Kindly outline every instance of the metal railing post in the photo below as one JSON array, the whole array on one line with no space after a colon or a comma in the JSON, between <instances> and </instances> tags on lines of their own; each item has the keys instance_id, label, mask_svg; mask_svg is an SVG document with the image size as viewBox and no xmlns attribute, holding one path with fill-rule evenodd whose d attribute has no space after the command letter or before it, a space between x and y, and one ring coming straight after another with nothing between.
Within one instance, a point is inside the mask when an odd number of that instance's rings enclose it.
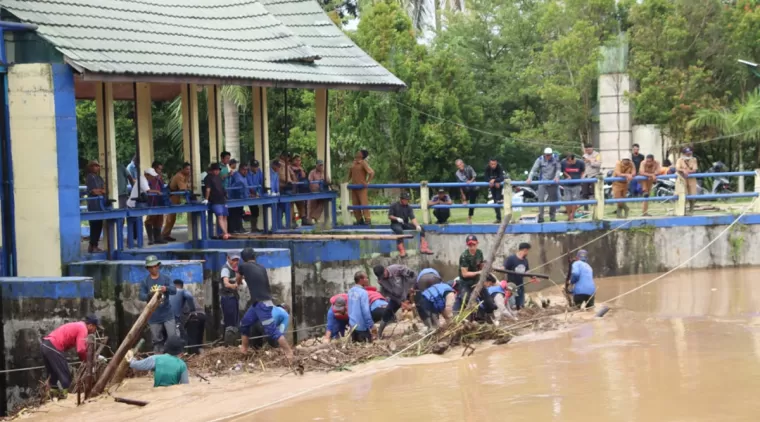
<instances>
[{"instance_id":1,"label":"metal railing post","mask_svg":"<svg viewBox=\"0 0 760 422\"><path fill-rule=\"evenodd\" d=\"M680 174L678 173L676 181L675 191L677 199L675 210L675 216L684 216L686 208L686 179Z\"/></svg>"},{"instance_id":2,"label":"metal railing post","mask_svg":"<svg viewBox=\"0 0 760 422\"><path fill-rule=\"evenodd\" d=\"M428 183L427 181L422 181L420 185L420 206L422 217L423 224L430 224L430 216L428 206L428 202L430 198Z\"/></svg>"},{"instance_id":3,"label":"metal railing post","mask_svg":"<svg viewBox=\"0 0 760 422\"><path fill-rule=\"evenodd\" d=\"M604 186L604 178L601 174L597 176L597 180L594 186L594 196L597 202L593 210L593 220L599 221L604 219L605 209Z\"/></svg>"},{"instance_id":4,"label":"metal railing post","mask_svg":"<svg viewBox=\"0 0 760 422\"><path fill-rule=\"evenodd\" d=\"M502 194L503 200L503 210L504 216L508 215L512 213L512 196L511 194L512 190L511 179L505 179L502 185L503 190Z\"/></svg>"},{"instance_id":5,"label":"metal railing post","mask_svg":"<svg viewBox=\"0 0 760 422\"><path fill-rule=\"evenodd\" d=\"M348 208L350 199L349 191L348 187L348 183L342 183L340 186L341 210L342 219L342 223L345 227L351 224L351 219Z\"/></svg>"},{"instance_id":6,"label":"metal railing post","mask_svg":"<svg viewBox=\"0 0 760 422\"><path fill-rule=\"evenodd\" d=\"M754 184L754 192L758 194L758 198L756 198L753 207L753 212L757 212L760 213L760 169L756 169L755 171Z\"/></svg>"}]
</instances>

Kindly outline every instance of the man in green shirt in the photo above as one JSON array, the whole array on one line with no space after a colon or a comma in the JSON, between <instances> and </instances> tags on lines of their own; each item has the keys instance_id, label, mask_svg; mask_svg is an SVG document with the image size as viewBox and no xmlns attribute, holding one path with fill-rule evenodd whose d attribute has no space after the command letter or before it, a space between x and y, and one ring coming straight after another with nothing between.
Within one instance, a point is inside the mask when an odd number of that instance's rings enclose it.
<instances>
[{"instance_id":1,"label":"man in green shirt","mask_svg":"<svg viewBox=\"0 0 760 422\"><path fill-rule=\"evenodd\" d=\"M221 169L220 174L223 183L223 187L226 189L228 187L229 183L230 170L229 166L231 159L231 154L227 151L223 151L220 155L220 160L219 164Z\"/></svg>"},{"instance_id":2,"label":"man in green shirt","mask_svg":"<svg viewBox=\"0 0 760 422\"><path fill-rule=\"evenodd\" d=\"M454 310L459 311L465 301L469 300L470 293L478 281L484 264L484 256L482 251L478 247L478 238L474 235L468 235L466 239L467 249L460 255L459 264L459 279L460 279L457 299L454 306Z\"/></svg>"},{"instance_id":3,"label":"man in green shirt","mask_svg":"<svg viewBox=\"0 0 760 422\"><path fill-rule=\"evenodd\" d=\"M178 357L183 352L184 346L184 342L177 336L170 337L165 346L165 353L154 355L142 360L135 360L131 349L125 358L129 363L132 369L145 371L154 370L154 387L162 387L189 383L189 378L186 363Z\"/></svg>"}]
</instances>

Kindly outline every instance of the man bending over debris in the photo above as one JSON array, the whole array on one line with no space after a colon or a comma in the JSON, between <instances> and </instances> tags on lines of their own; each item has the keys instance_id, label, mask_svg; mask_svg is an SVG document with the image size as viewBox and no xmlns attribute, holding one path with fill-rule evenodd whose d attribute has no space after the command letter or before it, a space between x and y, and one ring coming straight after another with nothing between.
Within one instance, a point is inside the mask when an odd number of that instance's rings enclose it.
<instances>
[{"instance_id":1,"label":"man bending over debris","mask_svg":"<svg viewBox=\"0 0 760 422\"><path fill-rule=\"evenodd\" d=\"M414 299L417 309L419 315L426 327L431 328L437 327L437 323L438 315L431 315L438 312L430 311L430 308L424 300L423 293L429 288L435 284L443 282L439 273L434 268L425 268L419 272L414 289L415 292Z\"/></svg>"},{"instance_id":2,"label":"man bending over debris","mask_svg":"<svg viewBox=\"0 0 760 422\"><path fill-rule=\"evenodd\" d=\"M369 286L364 287L368 294L370 307L370 311L374 322L376 323L381 321L382 317L383 316L388 305L387 299L378 291L376 287L367 285Z\"/></svg>"},{"instance_id":3,"label":"man bending over debris","mask_svg":"<svg viewBox=\"0 0 760 422\"><path fill-rule=\"evenodd\" d=\"M375 328L370 309L369 301L369 297L365 287L369 285L369 279L364 271L360 271L354 274L355 285L348 291L348 305L349 325L352 330L352 340L356 342L371 342L373 337L377 332Z\"/></svg>"},{"instance_id":4,"label":"man bending over debris","mask_svg":"<svg viewBox=\"0 0 760 422\"><path fill-rule=\"evenodd\" d=\"M186 364L182 359L178 357L183 352L184 342L178 336L172 336L166 342L164 354L156 354L142 360L135 360L133 351L129 350L125 358L132 369L143 371L154 370L154 387L164 387L179 384L189 384L188 370Z\"/></svg>"},{"instance_id":5,"label":"man bending over debris","mask_svg":"<svg viewBox=\"0 0 760 422\"><path fill-rule=\"evenodd\" d=\"M64 354L69 349L75 348L80 360L84 362L87 358L87 336L95 333L99 324L98 318L91 314L82 321L69 323L62 325L43 338L40 347L41 353L49 378L49 385L51 389L61 388L60 394L65 395L72 381L68 362Z\"/></svg>"},{"instance_id":6,"label":"man bending over debris","mask_svg":"<svg viewBox=\"0 0 760 422\"><path fill-rule=\"evenodd\" d=\"M254 249L249 247L243 250L241 254L241 262L238 267L237 281L239 285L244 277L249 289L252 303L251 307L257 318L261 323L266 333L272 340L277 341L278 345L284 352L289 361L293 361L293 352L290 346L285 339L275 323L272 312L274 307L268 275L265 268L256 262Z\"/></svg>"},{"instance_id":7,"label":"man bending over debris","mask_svg":"<svg viewBox=\"0 0 760 422\"><path fill-rule=\"evenodd\" d=\"M326 326L325 341L344 336L348 324L347 301L347 295L345 293L336 295L331 298L331 306L327 313Z\"/></svg>"},{"instance_id":8,"label":"man bending over debris","mask_svg":"<svg viewBox=\"0 0 760 422\"><path fill-rule=\"evenodd\" d=\"M264 343L265 331L261 322L257 317L254 308L249 308L242 319L240 328L242 345L241 349L244 353L248 351L249 341L249 337L252 341L251 344L253 348L258 349L262 348ZM274 320L274 324L281 333L285 333L290 318L287 305L283 304L279 306L275 306L272 310L272 316ZM274 348L278 347L278 342L270 337L267 339L270 346Z\"/></svg>"},{"instance_id":9,"label":"man bending over debris","mask_svg":"<svg viewBox=\"0 0 760 422\"><path fill-rule=\"evenodd\" d=\"M373 271L376 276L381 287L381 292L387 297L389 302L378 329L378 338L382 338L383 332L388 323L395 319L395 315L400 308L409 309L411 308L408 297L413 288L416 278L415 272L403 265L394 264L387 267L380 265L374 266Z\"/></svg>"},{"instance_id":10,"label":"man bending over debris","mask_svg":"<svg viewBox=\"0 0 760 422\"><path fill-rule=\"evenodd\" d=\"M162 353L164 345L168 338L178 335L176 328L175 316L170 301L166 296L159 305L150 317L149 322L154 353ZM167 275L160 274L160 267L161 263L155 255L149 255L145 261L145 266L149 273L140 286L139 299L146 302L150 301L152 296L158 292L162 292L165 295L176 295L176 288Z\"/></svg>"},{"instance_id":11,"label":"man bending over debris","mask_svg":"<svg viewBox=\"0 0 760 422\"><path fill-rule=\"evenodd\" d=\"M449 284L442 282L439 277L439 281L431 284L422 282L418 283L419 291L420 292L417 296L417 305L418 311L425 325L429 329L434 329L438 327L439 316L443 316L447 323L453 318L453 310L456 297L456 292ZM425 269L421 274L425 271L429 270L436 271L431 269Z\"/></svg>"},{"instance_id":12,"label":"man bending over debris","mask_svg":"<svg viewBox=\"0 0 760 422\"><path fill-rule=\"evenodd\" d=\"M517 319L511 311L511 304L515 302L511 297L513 292L507 287L507 283L504 279L499 283L493 275L489 275L484 285L489 294L492 298L496 308L494 312L494 317L495 323L500 320L510 318L514 320Z\"/></svg>"},{"instance_id":13,"label":"man bending over debris","mask_svg":"<svg viewBox=\"0 0 760 422\"><path fill-rule=\"evenodd\" d=\"M577 252L575 263L574 261L571 268L570 282L573 287L573 301L575 306L581 307L585 301L585 307L594 307L594 297L596 290L595 284L593 278L593 270L587 262L588 254L587 250L581 250Z\"/></svg>"}]
</instances>

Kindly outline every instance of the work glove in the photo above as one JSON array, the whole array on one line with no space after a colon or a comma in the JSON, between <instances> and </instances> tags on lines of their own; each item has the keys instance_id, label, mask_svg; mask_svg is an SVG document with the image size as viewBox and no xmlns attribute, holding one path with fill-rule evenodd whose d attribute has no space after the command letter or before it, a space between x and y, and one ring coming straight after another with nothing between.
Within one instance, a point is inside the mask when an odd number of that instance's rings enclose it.
<instances>
[{"instance_id":1,"label":"work glove","mask_svg":"<svg viewBox=\"0 0 760 422\"><path fill-rule=\"evenodd\" d=\"M404 220L402 218L396 217L396 221L400 224L403 224L404 222Z\"/></svg>"},{"instance_id":2,"label":"work glove","mask_svg":"<svg viewBox=\"0 0 760 422\"><path fill-rule=\"evenodd\" d=\"M201 201L201 204L204 205L208 205L208 200L204 199L205 200Z\"/></svg>"},{"instance_id":3,"label":"work glove","mask_svg":"<svg viewBox=\"0 0 760 422\"><path fill-rule=\"evenodd\" d=\"M107 358L102 355L98 355L98 357L97 358L99 362L104 362L104 363L108 361Z\"/></svg>"},{"instance_id":4,"label":"work glove","mask_svg":"<svg viewBox=\"0 0 760 422\"><path fill-rule=\"evenodd\" d=\"M125 356L125 361L130 362L132 361L134 357L134 353L132 350L128 350Z\"/></svg>"},{"instance_id":5,"label":"work glove","mask_svg":"<svg viewBox=\"0 0 760 422\"><path fill-rule=\"evenodd\" d=\"M416 225L415 229L416 229L417 232L421 232L422 228L420 225Z\"/></svg>"}]
</instances>

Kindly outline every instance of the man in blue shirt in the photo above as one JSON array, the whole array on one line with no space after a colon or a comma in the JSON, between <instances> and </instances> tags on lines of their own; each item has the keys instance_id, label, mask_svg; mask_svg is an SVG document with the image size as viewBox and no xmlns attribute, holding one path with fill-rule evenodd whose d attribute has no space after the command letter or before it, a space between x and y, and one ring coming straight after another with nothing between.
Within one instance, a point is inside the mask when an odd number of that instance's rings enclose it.
<instances>
[{"instance_id":1,"label":"man in blue shirt","mask_svg":"<svg viewBox=\"0 0 760 422\"><path fill-rule=\"evenodd\" d=\"M439 315L442 315L447 322L451 320L453 316L453 310L456 297L456 293L450 285L441 281L428 287L421 293L421 297L418 303L418 310L422 316L424 311L426 318L422 320L428 329L435 329L438 325Z\"/></svg>"},{"instance_id":2,"label":"man in blue shirt","mask_svg":"<svg viewBox=\"0 0 760 422\"><path fill-rule=\"evenodd\" d=\"M246 179L250 192L250 197L261 197L263 190L264 181L262 172L258 160L252 159L250 163L250 167L247 174ZM260 214L259 206L250 206L249 208L251 216L251 233L254 233L258 231L257 227Z\"/></svg>"},{"instance_id":3,"label":"man in blue shirt","mask_svg":"<svg viewBox=\"0 0 760 422\"><path fill-rule=\"evenodd\" d=\"M184 284L182 280L176 278L173 282L177 292L175 295L170 296L169 300L174 314L177 331L182 339L182 340L187 341L187 333L185 329L185 325L190 315L195 314L196 305L193 295L188 291L183 289Z\"/></svg>"},{"instance_id":4,"label":"man in blue shirt","mask_svg":"<svg viewBox=\"0 0 760 422\"><path fill-rule=\"evenodd\" d=\"M345 298L338 296L333 303L327 313L326 322L326 326L325 341L340 337L343 337L348 326L348 320L336 317L335 311L344 314L347 312L347 302Z\"/></svg>"},{"instance_id":5,"label":"man in blue shirt","mask_svg":"<svg viewBox=\"0 0 760 422\"><path fill-rule=\"evenodd\" d=\"M270 188L269 190L271 195L277 195L280 193L279 186L280 182L279 175L279 171L281 164L279 160L275 160L271 162L270 171Z\"/></svg>"},{"instance_id":6,"label":"man in blue shirt","mask_svg":"<svg viewBox=\"0 0 760 422\"><path fill-rule=\"evenodd\" d=\"M251 345L254 349L259 349L263 347L265 336L271 347L275 348L279 346L278 342L267 335L261 322L256 315L255 309L251 306L244 316L240 324L241 340L242 346L241 348L244 353L248 351L249 343L249 339L252 340ZM281 333L285 333L290 320L287 304L282 304L272 308L272 313L273 323Z\"/></svg>"},{"instance_id":7,"label":"man in blue shirt","mask_svg":"<svg viewBox=\"0 0 760 422\"><path fill-rule=\"evenodd\" d=\"M352 340L356 342L371 342L373 334L376 332L370 309L368 292L364 289L369 283L369 278L365 272L359 271L354 276L355 285L348 291L348 303L349 325L352 329Z\"/></svg>"},{"instance_id":8,"label":"man in blue shirt","mask_svg":"<svg viewBox=\"0 0 760 422\"><path fill-rule=\"evenodd\" d=\"M573 301L575 305L580 307L585 302L585 307L593 307L596 288L593 278L593 270L587 262L588 254L587 250L579 250L576 256L576 261L572 263L570 281L572 285Z\"/></svg>"},{"instance_id":9,"label":"man in blue shirt","mask_svg":"<svg viewBox=\"0 0 760 422\"><path fill-rule=\"evenodd\" d=\"M149 273L147 277L141 283L139 295L139 299L146 302L150 301L153 295L157 292L163 293L162 303L158 306L151 316L148 322L150 327L154 353L159 354L163 353L165 343L170 337L178 335L176 328L175 315L170 302L166 295L176 295L176 288L167 276L160 273L160 262L155 255L149 255L145 261L145 266Z\"/></svg>"},{"instance_id":10,"label":"man in blue shirt","mask_svg":"<svg viewBox=\"0 0 760 422\"><path fill-rule=\"evenodd\" d=\"M136 180L137 182L137 166L139 163L139 158L136 153L133 157L133 158L126 168L130 175L132 180L131 181L131 182L133 186Z\"/></svg>"},{"instance_id":11,"label":"man in blue shirt","mask_svg":"<svg viewBox=\"0 0 760 422\"><path fill-rule=\"evenodd\" d=\"M250 190L247 179L249 168L246 163L241 163L238 170L231 174L229 185L227 189L228 199L235 200L240 200L250 198ZM243 221L244 207L232 207L228 206L229 212L228 224L230 233L243 233Z\"/></svg>"}]
</instances>

